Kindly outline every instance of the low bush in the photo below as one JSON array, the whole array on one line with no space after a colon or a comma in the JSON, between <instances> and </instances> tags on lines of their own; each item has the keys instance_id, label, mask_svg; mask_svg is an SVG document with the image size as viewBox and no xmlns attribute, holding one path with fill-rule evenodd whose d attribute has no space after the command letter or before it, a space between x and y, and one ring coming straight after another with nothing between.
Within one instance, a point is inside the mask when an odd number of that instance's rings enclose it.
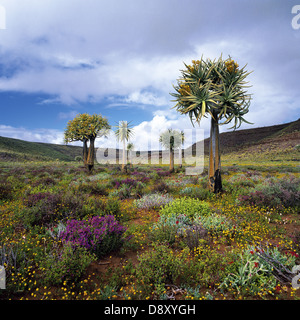
<instances>
[{"instance_id":1,"label":"low bush","mask_svg":"<svg viewBox=\"0 0 300 320\"><path fill-rule=\"evenodd\" d=\"M184 187L188 184L191 184L192 182L192 180L190 179L184 179L180 178L180 179L173 180L169 180L165 183L170 187L176 187L174 188Z\"/></svg>"},{"instance_id":2,"label":"low bush","mask_svg":"<svg viewBox=\"0 0 300 320\"><path fill-rule=\"evenodd\" d=\"M151 235L154 241L165 241L169 243L169 244L173 244L175 241L177 236L179 236L182 232L183 228L187 226L190 222L189 218L187 216L183 215L171 214L173 215L166 216L168 215L163 215L159 217L158 222L153 225Z\"/></svg>"},{"instance_id":3,"label":"low bush","mask_svg":"<svg viewBox=\"0 0 300 320\"><path fill-rule=\"evenodd\" d=\"M63 242L67 242L72 244L81 246L94 253L99 257L104 255L111 251L118 249L123 243L123 235L126 230L126 228L119 223L112 214L107 216L101 217L96 216L91 218L86 221L73 220L69 220L66 225L66 229L61 235Z\"/></svg>"},{"instance_id":4,"label":"low bush","mask_svg":"<svg viewBox=\"0 0 300 320\"><path fill-rule=\"evenodd\" d=\"M46 230L46 235L48 235L52 237L54 239L60 239L63 233L66 229L66 225L61 222L59 222L59 223L51 227Z\"/></svg>"},{"instance_id":5,"label":"low bush","mask_svg":"<svg viewBox=\"0 0 300 320\"><path fill-rule=\"evenodd\" d=\"M138 199L134 200L134 205L139 209L157 209L164 205L165 205L173 201L173 198L170 196L166 194L167 195L158 194L160 193L156 193L154 194L145 195L140 199Z\"/></svg>"},{"instance_id":6,"label":"low bush","mask_svg":"<svg viewBox=\"0 0 300 320\"><path fill-rule=\"evenodd\" d=\"M144 295L148 295L155 289L158 296L162 295L164 288L165 284L170 284L174 283L180 276L183 270L184 262L180 257L175 254L172 249L165 245L159 245L155 247L155 248L144 253L138 257L139 263L136 272L137 283Z\"/></svg>"},{"instance_id":7,"label":"low bush","mask_svg":"<svg viewBox=\"0 0 300 320\"><path fill-rule=\"evenodd\" d=\"M106 189L106 185L102 183L92 182L88 182L90 183L82 183L78 185L78 191L84 193L94 195L101 195L105 196L109 194L108 193Z\"/></svg>"},{"instance_id":8,"label":"low bush","mask_svg":"<svg viewBox=\"0 0 300 320\"><path fill-rule=\"evenodd\" d=\"M26 207L17 215L22 218L24 224L28 227L37 225L41 225L50 223L55 221L55 219L61 219L62 217L58 209L63 209L61 206L62 201L62 197L58 194L44 193L38 193L34 194L30 194L25 201Z\"/></svg>"},{"instance_id":9,"label":"low bush","mask_svg":"<svg viewBox=\"0 0 300 320\"><path fill-rule=\"evenodd\" d=\"M169 215L161 215L158 221L153 225L151 234L154 241L165 241L170 244L173 244L177 238L181 238L187 246L191 249L198 246L200 239L204 239L207 235L207 231L200 224L193 221L186 215L180 214L178 215L174 213Z\"/></svg>"},{"instance_id":10,"label":"low bush","mask_svg":"<svg viewBox=\"0 0 300 320\"><path fill-rule=\"evenodd\" d=\"M44 192L45 193L41 193L29 194L24 200L26 207L17 214L21 219L24 224L28 227L38 225L46 225L65 218L71 217L75 217L82 214L83 202L82 197L71 193L60 194L56 193L55 194Z\"/></svg>"},{"instance_id":11,"label":"low bush","mask_svg":"<svg viewBox=\"0 0 300 320\"><path fill-rule=\"evenodd\" d=\"M170 176L171 175L170 171L163 171L163 170L159 168L156 170L159 177L163 177Z\"/></svg>"},{"instance_id":12,"label":"low bush","mask_svg":"<svg viewBox=\"0 0 300 320\"><path fill-rule=\"evenodd\" d=\"M186 226L183 233L183 243L191 250L192 250L198 247L201 242L205 243L207 238L208 232L201 224L195 223L194 224Z\"/></svg>"},{"instance_id":13,"label":"low bush","mask_svg":"<svg viewBox=\"0 0 300 320\"><path fill-rule=\"evenodd\" d=\"M235 188L238 187L253 187L255 186L255 182L257 182L259 178L255 176L251 176L248 174L240 174L232 176L229 180L229 182L232 183Z\"/></svg>"},{"instance_id":14,"label":"low bush","mask_svg":"<svg viewBox=\"0 0 300 320\"><path fill-rule=\"evenodd\" d=\"M13 190L12 186L8 183L1 183L0 186L0 201L3 200L9 200L13 198Z\"/></svg>"},{"instance_id":15,"label":"low bush","mask_svg":"<svg viewBox=\"0 0 300 320\"><path fill-rule=\"evenodd\" d=\"M86 248L76 245L72 244L66 244L61 248L63 249L53 252L44 259L41 263L41 267L45 270L43 276L43 282L48 285L69 284L73 282L77 282L80 278L85 270L91 262L95 260L95 256L89 253Z\"/></svg>"},{"instance_id":16,"label":"low bush","mask_svg":"<svg viewBox=\"0 0 300 320\"><path fill-rule=\"evenodd\" d=\"M163 215L171 215L175 213L178 215L180 214L185 215L191 219L195 219L201 216L205 216L210 214L211 210L210 205L206 202L196 199L184 197L180 198L176 199L170 203L166 204L162 209L161 207L160 214Z\"/></svg>"},{"instance_id":17,"label":"low bush","mask_svg":"<svg viewBox=\"0 0 300 320\"><path fill-rule=\"evenodd\" d=\"M144 193L144 189L146 186L145 184L139 181L134 180L130 179L125 179L127 180L115 180L115 182L113 182L113 186L115 184L116 189L109 194L110 197L117 197L121 200L127 199L130 198L134 198L141 197Z\"/></svg>"},{"instance_id":18,"label":"low bush","mask_svg":"<svg viewBox=\"0 0 300 320\"><path fill-rule=\"evenodd\" d=\"M238 197L241 204L247 204L259 206L274 207L300 207L300 179L293 176L279 179L273 178L268 179L263 183L258 185L249 192L249 194Z\"/></svg>"},{"instance_id":19,"label":"low bush","mask_svg":"<svg viewBox=\"0 0 300 320\"><path fill-rule=\"evenodd\" d=\"M253 295L262 294L263 291L271 293L275 286L277 281L274 275L273 266L259 255L258 256L259 250L249 246L241 254L233 256L230 273L226 277L220 285L220 289L234 290L239 294ZM276 248L266 248L267 254L273 259L286 267L291 268L295 265L295 261L296 257L293 255L287 255L283 254Z\"/></svg>"},{"instance_id":20,"label":"low bush","mask_svg":"<svg viewBox=\"0 0 300 320\"><path fill-rule=\"evenodd\" d=\"M230 271L228 268L229 264L228 263L228 256L222 254L215 248L209 246L204 240L200 240L199 245L192 250L190 250L186 260L184 263L184 266L182 274L182 283L186 286L206 286L215 287L217 283L221 283Z\"/></svg>"},{"instance_id":21,"label":"low bush","mask_svg":"<svg viewBox=\"0 0 300 320\"><path fill-rule=\"evenodd\" d=\"M152 186L151 191L151 192L166 193L170 191L170 188L165 182L161 181L156 181L158 182L153 185L155 186Z\"/></svg>"},{"instance_id":22,"label":"low bush","mask_svg":"<svg viewBox=\"0 0 300 320\"><path fill-rule=\"evenodd\" d=\"M204 200L209 199L212 197L212 193L207 188L203 188L198 186L188 186L180 190L179 194L184 196L188 196L194 198L196 198L200 200Z\"/></svg>"},{"instance_id":23,"label":"low bush","mask_svg":"<svg viewBox=\"0 0 300 320\"><path fill-rule=\"evenodd\" d=\"M120 219L121 213L121 203L119 199L110 197L112 198L108 198L107 202L106 202L104 210L107 216L108 215L112 215L118 220Z\"/></svg>"},{"instance_id":24,"label":"low bush","mask_svg":"<svg viewBox=\"0 0 300 320\"><path fill-rule=\"evenodd\" d=\"M233 226L230 220L225 216L214 214L210 214L212 215L204 216L200 217L199 220L205 229L209 232L213 234L217 234L223 231L234 231Z\"/></svg>"}]
</instances>

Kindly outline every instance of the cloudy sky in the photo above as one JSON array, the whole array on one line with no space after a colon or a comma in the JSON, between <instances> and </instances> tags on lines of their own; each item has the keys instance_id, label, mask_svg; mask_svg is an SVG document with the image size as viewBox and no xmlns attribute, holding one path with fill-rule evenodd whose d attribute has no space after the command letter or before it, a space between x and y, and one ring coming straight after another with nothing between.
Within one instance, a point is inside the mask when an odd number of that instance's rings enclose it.
<instances>
[{"instance_id":1,"label":"cloudy sky","mask_svg":"<svg viewBox=\"0 0 300 320\"><path fill-rule=\"evenodd\" d=\"M0 135L31 141L63 143L63 132L67 122L79 113L100 113L108 118L110 124L115 125L119 120L133 121L136 145L142 145L150 134L154 137L161 130L171 128L184 130L192 128L188 117L176 113L170 92L174 92L173 85L184 67L183 62L190 63L192 59L224 57L230 55L242 66L247 65L247 69L253 72L249 77L253 99L246 119L255 124L251 126L243 124L241 129L278 124L296 120L300 117L300 29L293 28L292 19L295 27L300 20L291 9L300 2L295 0L132 0L0 0L0 29L5 17L5 29L0 30ZM200 123L206 137L209 133L209 120ZM111 140L98 139L98 143L112 146ZM220 131L228 130L224 125Z\"/></svg>"}]
</instances>

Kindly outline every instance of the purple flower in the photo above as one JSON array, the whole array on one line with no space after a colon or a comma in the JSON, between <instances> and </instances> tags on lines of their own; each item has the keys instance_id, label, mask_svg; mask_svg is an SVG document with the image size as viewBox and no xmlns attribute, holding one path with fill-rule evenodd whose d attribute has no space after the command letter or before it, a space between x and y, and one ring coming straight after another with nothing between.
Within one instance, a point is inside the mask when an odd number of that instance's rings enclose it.
<instances>
[{"instance_id":1,"label":"purple flower","mask_svg":"<svg viewBox=\"0 0 300 320\"><path fill-rule=\"evenodd\" d=\"M126 231L126 227L122 226L112 215L108 215L102 217L96 216L89 219L88 221L70 220L67 223L65 232L63 232L62 237L63 241L70 242L75 245L79 245L85 248L94 252L98 255L102 254L115 249L114 247L108 247L107 249L107 244L110 244L111 240L114 239L117 241L112 241L119 245L122 243L122 237L125 231Z\"/></svg>"}]
</instances>

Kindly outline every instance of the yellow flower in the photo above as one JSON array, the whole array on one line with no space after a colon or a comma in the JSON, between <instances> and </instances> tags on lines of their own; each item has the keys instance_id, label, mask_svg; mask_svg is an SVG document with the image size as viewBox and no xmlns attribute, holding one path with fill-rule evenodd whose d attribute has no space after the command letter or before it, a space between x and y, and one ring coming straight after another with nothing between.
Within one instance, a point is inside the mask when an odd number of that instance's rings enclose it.
<instances>
[{"instance_id":1,"label":"yellow flower","mask_svg":"<svg viewBox=\"0 0 300 320\"><path fill-rule=\"evenodd\" d=\"M226 66L228 72L233 73L231 72L236 72L239 66L234 60L229 60L225 62L225 66Z\"/></svg>"},{"instance_id":2,"label":"yellow flower","mask_svg":"<svg viewBox=\"0 0 300 320\"><path fill-rule=\"evenodd\" d=\"M181 95L186 96L191 92L190 86L186 84L180 84L180 89L178 91Z\"/></svg>"}]
</instances>

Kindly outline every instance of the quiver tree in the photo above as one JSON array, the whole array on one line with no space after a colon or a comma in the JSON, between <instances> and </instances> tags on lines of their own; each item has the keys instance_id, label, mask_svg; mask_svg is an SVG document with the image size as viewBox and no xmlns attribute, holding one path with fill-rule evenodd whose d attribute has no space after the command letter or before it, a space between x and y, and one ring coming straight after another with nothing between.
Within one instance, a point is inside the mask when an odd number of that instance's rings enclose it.
<instances>
[{"instance_id":1,"label":"quiver tree","mask_svg":"<svg viewBox=\"0 0 300 320\"><path fill-rule=\"evenodd\" d=\"M162 133L159 138L159 141L165 149L169 150L170 158L170 163L169 170L171 173L174 172L174 150L178 148L180 149L179 151L181 154L181 148L180 148L184 140L184 133L176 130L170 129L168 129Z\"/></svg>"},{"instance_id":2,"label":"quiver tree","mask_svg":"<svg viewBox=\"0 0 300 320\"><path fill-rule=\"evenodd\" d=\"M133 134L133 130L129 123L126 121L120 121L118 125L116 128L115 134L119 142L120 140L123 144L122 163L122 172L126 171L125 170L125 166L127 162L126 159L126 149L125 144L126 140L128 142L130 138L131 138Z\"/></svg>"},{"instance_id":3,"label":"quiver tree","mask_svg":"<svg viewBox=\"0 0 300 320\"><path fill-rule=\"evenodd\" d=\"M192 60L192 65L185 65L186 69L181 70L182 77L177 80L177 85L173 87L177 92L170 94L176 98L177 103L174 107L182 114L188 114L193 125L195 121L199 125L202 118L210 115L211 119L209 154L209 188L216 193L222 191L220 154L219 141L219 125L228 123L234 121L232 128L237 129L243 122L250 123L242 117L248 112L251 98L251 95L246 93L247 83L245 79L250 73L245 70L246 66L239 68L238 64L229 57L227 60L223 60L222 56L216 61L208 60Z\"/></svg>"},{"instance_id":4,"label":"quiver tree","mask_svg":"<svg viewBox=\"0 0 300 320\"><path fill-rule=\"evenodd\" d=\"M133 142L132 144L131 142L127 144L127 153L129 166L132 165L132 152L134 149L135 148Z\"/></svg>"},{"instance_id":5,"label":"quiver tree","mask_svg":"<svg viewBox=\"0 0 300 320\"><path fill-rule=\"evenodd\" d=\"M106 136L110 129L107 119L103 117L99 114L90 115L86 113L77 115L74 119L69 121L66 128L64 136L66 143L70 142L79 141L83 141L83 161L85 166L91 171L94 165L95 145L94 147L96 137ZM89 141L89 147L87 146Z\"/></svg>"}]
</instances>

